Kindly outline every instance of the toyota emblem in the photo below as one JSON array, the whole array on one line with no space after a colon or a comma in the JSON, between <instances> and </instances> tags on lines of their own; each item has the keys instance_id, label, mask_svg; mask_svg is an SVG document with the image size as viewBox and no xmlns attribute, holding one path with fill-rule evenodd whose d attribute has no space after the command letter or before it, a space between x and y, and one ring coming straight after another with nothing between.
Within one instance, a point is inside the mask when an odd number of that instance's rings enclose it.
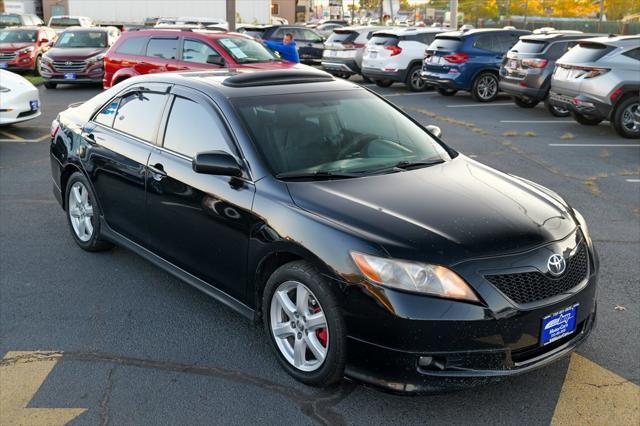
<instances>
[{"instance_id":1,"label":"toyota emblem","mask_svg":"<svg viewBox=\"0 0 640 426\"><path fill-rule=\"evenodd\" d=\"M558 276L562 275L565 271L566 267L566 262L563 256L559 254L554 254L549 257L547 264L548 269L550 274L554 276Z\"/></svg>"}]
</instances>

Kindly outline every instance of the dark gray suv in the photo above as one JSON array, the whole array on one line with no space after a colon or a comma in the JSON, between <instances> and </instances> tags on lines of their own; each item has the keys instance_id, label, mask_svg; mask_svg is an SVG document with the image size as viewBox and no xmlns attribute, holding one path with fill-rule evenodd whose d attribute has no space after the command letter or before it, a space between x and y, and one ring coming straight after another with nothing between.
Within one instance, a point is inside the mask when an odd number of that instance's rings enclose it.
<instances>
[{"instance_id":1,"label":"dark gray suv","mask_svg":"<svg viewBox=\"0 0 640 426\"><path fill-rule=\"evenodd\" d=\"M570 116L569 110L560 106L551 105L547 100L556 61L581 39L600 36L596 34L585 34L573 31L569 32L555 31L550 33L523 36L507 53L503 59L500 71L500 89L513 96L514 102L522 108L534 108L539 102L544 101L551 114L560 117Z\"/></svg>"}]
</instances>

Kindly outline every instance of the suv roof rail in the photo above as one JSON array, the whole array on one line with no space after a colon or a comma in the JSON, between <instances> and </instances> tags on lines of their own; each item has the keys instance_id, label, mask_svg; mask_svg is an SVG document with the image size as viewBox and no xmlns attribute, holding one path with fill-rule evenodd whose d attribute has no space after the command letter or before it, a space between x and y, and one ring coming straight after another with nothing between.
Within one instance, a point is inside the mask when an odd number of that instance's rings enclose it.
<instances>
[{"instance_id":1,"label":"suv roof rail","mask_svg":"<svg viewBox=\"0 0 640 426\"><path fill-rule=\"evenodd\" d=\"M264 86L321 82L327 82L336 80L333 76L327 73L319 71L297 70L274 70L272 71L267 71L240 73L227 78L222 83L223 85L234 88Z\"/></svg>"},{"instance_id":2,"label":"suv roof rail","mask_svg":"<svg viewBox=\"0 0 640 426\"><path fill-rule=\"evenodd\" d=\"M148 30L169 31L174 31L197 32L203 33L210 32L228 32L228 30L224 28L220 27L189 27L171 26L166 27L138 27L129 29L128 31L144 31Z\"/></svg>"}]
</instances>

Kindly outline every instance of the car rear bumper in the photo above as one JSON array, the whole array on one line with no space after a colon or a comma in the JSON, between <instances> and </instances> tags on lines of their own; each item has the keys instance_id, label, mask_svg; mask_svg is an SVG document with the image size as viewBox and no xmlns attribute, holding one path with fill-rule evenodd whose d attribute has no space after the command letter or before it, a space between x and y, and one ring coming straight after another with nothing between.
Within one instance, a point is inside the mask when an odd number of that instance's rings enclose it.
<instances>
[{"instance_id":1,"label":"car rear bumper","mask_svg":"<svg viewBox=\"0 0 640 426\"><path fill-rule=\"evenodd\" d=\"M549 102L553 105L563 107L587 117L594 118L608 119L613 109L612 105L603 102L588 95L584 94L560 93L553 90L549 94Z\"/></svg>"},{"instance_id":2,"label":"car rear bumper","mask_svg":"<svg viewBox=\"0 0 640 426\"><path fill-rule=\"evenodd\" d=\"M390 80L396 82L404 82L406 79L407 69L400 69L393 71L387 71L375 68L362 67L362 75L372 80Z\"/></svg>"},{"instance_id":3,"label":"car rear bumper","mask_svg":"<svg viewBox=\"0 0 640 426\"><path fill-rule=\"evenodd\" d=\"M444 78L438 75L431 74L427 72L422 71L420 75L422 80L427 84L438 88L454 90L464 90L464 88L460 87L456 82L454 78Z\"/></svg>"},{"instance_id":4,"label":"car rear bumper","mask_svg":"<svg viewBox=\"0 0 640 426\"><path fill-rule=\"evenodd\" d=\"M501 77L499 84L500 90L510 95L517 97L524 97L539 101L545 100L549 89L532 86L521 80L517 80Z\"/></svg>"},{"instance_id":5,"label":"car rear bumper","mask_svg":"<svg viewBox=\"0 0 640 426\"><path fill-rule=\"evenodd\" d=\"M323 58L321 64L324 70L330 73L346 73L351 75L354 74L359 74L361 70L357 63L354 59L327 58Z\"/></svg>"}]
</instances>

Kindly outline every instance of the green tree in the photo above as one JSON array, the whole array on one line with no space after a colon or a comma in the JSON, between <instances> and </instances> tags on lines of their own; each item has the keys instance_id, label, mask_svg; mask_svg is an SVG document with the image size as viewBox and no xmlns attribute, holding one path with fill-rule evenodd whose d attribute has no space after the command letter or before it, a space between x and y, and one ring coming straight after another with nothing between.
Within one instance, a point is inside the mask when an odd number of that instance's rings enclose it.
<instances>
[{"instance_id":1,"label":"green tree","mask_svg":"<svg viewBox=\"0 0 640 426\"><path fill-rule=\"evenodd\" d=\"M605 0L604 4L605 10L605 14L608 20L619 20L625 17L625 16L637 13L640 13L640 1L636 0Z\"/></svg>"}]
</instances>

